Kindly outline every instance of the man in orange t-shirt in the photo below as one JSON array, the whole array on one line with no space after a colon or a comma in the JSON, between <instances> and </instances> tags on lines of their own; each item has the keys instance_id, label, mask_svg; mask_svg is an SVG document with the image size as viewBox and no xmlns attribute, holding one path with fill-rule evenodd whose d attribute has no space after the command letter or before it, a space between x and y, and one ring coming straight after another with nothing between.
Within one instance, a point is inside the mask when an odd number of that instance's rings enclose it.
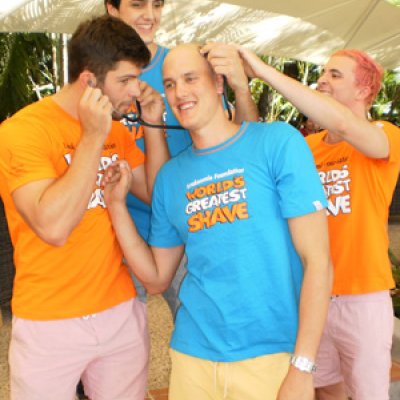
<instances>
[{"instance_id":1,"label":"man in orange t-shirt","mask_svg":"<svg viewBox=\"0 0 400 400\"><path fill-rule=\"evenodd\" d=\"M16 275L12 303L14 317L10 347L10 368L11 398L17 400L48 399L69 400L74 397L76 386L81 376L90 399L144 399L147 379L148 341L145 311L141 303L135 300L135 290L126 266L122 262L122 253L114 233L103 196L103 175L110 164L120 159L126 159L132 169L132 192L145 201L149 201L155 175L168 154L162 129L145 128L146 140L159 150L145 161L143 154L131 140L125 127L111 118L126 112L135 97L141 102L143 116L149 123L158 124L162 123L163 103L161 96L146 84L137 80L142 67L150 61L150 53L144 43L133 29L116 18L105 16L81 24L69 42L69 77L71 82L55 95L28 106L3 123L0 130L0 193L4 203L15 254Z\"/></svg>"},{"instance_id":2,"label":"man in orange t-shirt","mask_svg":"<svg viewBox=\"0 0 400 400\"><path fill-rule=\"evenodd\" d=\"M316 375L317 398L322 400L351 398L355 400L389 399L392 336L393 332L393 308L389 290L395 286L388 254L389 243L387 230L388 212L400 170L400 129L390 123L381 121L369 122L367 118L368 111L380 88L383 71L379 65L364 53L353 50L342 50L332 56L318 82L318 91L327 94L349 108L355 117L348 118L344 113L341 130L328 129L318 134L307 137L307 141L312 151L328 200L328 220L331 254L334 267L334 279L331 302L326 326L317 358L320 368Z\"/></svg>"},{"instance_id":3,"label":"man in orange t-shirt","mask_svg":"<svg viewBox=\"0 0 400 400\"><path fill-rule=\"evenodd\" d=\"M328 200L328 222L330 234L330 245L334 271L334 281L328 317L316 362L317 368L314 379L318 400L347 400L349 396L354 400L389 400L389 394L393 321L393 309L389 291L394 285L388 254L388 234L387 229L388 211L400 169L400 129L387 122L369 122L368 111L380 88L383 71L381 67L365 53L355 50L341 50L331 56L318 83L318 89L314 91L265 64L249 50L238 47L249 76L263 79L283 95L303 113L326 130L305 138L311 148Z\"/></svg>"}]
</instances>

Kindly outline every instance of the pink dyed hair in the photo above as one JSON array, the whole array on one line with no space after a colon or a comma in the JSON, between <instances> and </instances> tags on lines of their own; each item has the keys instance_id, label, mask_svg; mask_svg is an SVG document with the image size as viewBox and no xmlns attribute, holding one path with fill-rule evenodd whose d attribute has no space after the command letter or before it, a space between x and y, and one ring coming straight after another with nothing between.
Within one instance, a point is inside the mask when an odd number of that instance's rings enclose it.
<instances>
[{"instance_id":1,"label":"pink dyed hair","mask_svg":"<svg viewBox=\"0 0 400 400\"><path fill-rule=\"evenodd\" d=\"M355 77L356 83L359 86L366 86L370 88L371 92L369 96L366 101L370 106L376 97L381 87L382 77L383 79L384 70L380 64L379 64L368 55L360 50L352 49L343 49L337 51L330 56L344 56L348 57L352 59L356 62Z\"/></svg>"}]
</instances>

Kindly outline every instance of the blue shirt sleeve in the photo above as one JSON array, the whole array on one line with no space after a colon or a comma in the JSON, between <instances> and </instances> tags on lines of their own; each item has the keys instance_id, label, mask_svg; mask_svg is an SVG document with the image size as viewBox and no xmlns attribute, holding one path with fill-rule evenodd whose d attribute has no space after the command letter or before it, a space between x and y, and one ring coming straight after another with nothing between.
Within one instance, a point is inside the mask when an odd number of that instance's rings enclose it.
<instances>
[{"instance_id":1,"label":"blue shirt sleeve","mask_svg":"<svg viewBox=\"0 0 400 400\"><path fill-rule=\"evenodd\" d=\"M269 156L272 161L272 171L274 175L279 195L279 203L283 218L289 218L296 217L321 210L327 206L327 202L314 161L312 154L306 142L300 133L288 124L276 123L278 129L280 130L279 135L285 135L286 139L277 141L275 146L268 147Z\"/></svg>"},{"instance_id":2,"label":"blue shirt sleeve","mask_svg":"<svg viewBox=\"0 0 400 400\"><path fill-rule=\"evenodd\" d=\"M170 195L165 188L165 182L163 170L166 166L159 172L154 185L152 201L152 207L151 228L148 242L151 246L160 247L175 247L183 244L183 243L177 230L171 223L167 211L167 200Z\"/></svg>"}]
</instances>

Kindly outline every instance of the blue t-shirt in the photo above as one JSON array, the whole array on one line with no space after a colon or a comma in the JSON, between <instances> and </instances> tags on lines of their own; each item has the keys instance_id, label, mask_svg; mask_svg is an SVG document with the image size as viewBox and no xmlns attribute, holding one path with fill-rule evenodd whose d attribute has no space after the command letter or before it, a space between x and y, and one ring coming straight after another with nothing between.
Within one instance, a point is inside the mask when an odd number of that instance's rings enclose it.
<instances>
[{"instance_id":1,"label":"blue t-shirt","mask_svg":"<svg viewBox=\"0 0 400 400\"><path fill-rule=\"evenodd\" d=\"M168 49L158 46L157 51L151 62L142 72L140 79L146 82L156 90L163 96L165 105L164 122L169 125L180 125L173 113L165 97L162 76L162 66L165 58L168 52ZM127 206L130 213L135 222L138 231L146 241L149 234L150 228L151 208L146 204L133 196L132 194L128 193L127 200ZM171 157L175 156L188 147L192 142L188 130L174 130L168 129L166 133L167 142ZM144 153L144 142L142 130L143 128L136 125L132 126L128 126L135 136L136 143Z\"/></svg>"},{"instance_id":2,"label":"blue t-shirt","mask_svg":"<svg viewBox=\"0 0 400 400\"><path fill-rule=\"evenodd\" d=\"M314 212L326 206L326 199L309 149L300 133L286 123L244 123L233 137L216 147L200 150L190 147L164 165L157 177L153 195L153 215L149 243L156 247L172 247L184 244L188 260L188 272L181 287L179 296L181 305L176 318L171 347L180 352L204 359L225 362L241 360L267 354L293 351L298 327L298 306L303 273L301 262L292 242L287 219Z\"/></svg>"}]
</instances>

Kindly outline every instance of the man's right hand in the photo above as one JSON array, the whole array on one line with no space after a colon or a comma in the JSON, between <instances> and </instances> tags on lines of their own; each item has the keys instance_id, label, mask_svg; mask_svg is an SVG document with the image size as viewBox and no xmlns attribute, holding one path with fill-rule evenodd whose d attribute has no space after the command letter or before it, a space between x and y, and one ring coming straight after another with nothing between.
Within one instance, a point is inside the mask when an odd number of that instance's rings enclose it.
<instances>
[{"instance_id":1,"label":"man's right hand","mask_svg":"<svg viewBox=\"0 0 400 400\"><path fill-rule=\"evenodd\" d=\"M92 137L104 141L108 135L111 128L112 120L112 113L113 107L107 95L104 95L100 89L87 86L80 100L78 108L79 117L82 127L83 135L88 138Z\"/></svg>"},{"instance_id":2,"label":"man's right hand","mask_svg":"<svg viewBox=\"0 0 400 400\"><path fill-rule=\"evenodd\" d=\"M265 69L266 65L253 51L242 46L238 45L234 45L238 52L242 60L244 68L246 75L250 78L259 78L262 74Z\"/></svg>"},{"instance_id":3,"label":"man's right hand","mask_svg":"<svg viewBox=\"0 0 400 400\"><path fill-rule=\"evenodd\" d=\"M132 171L126 160L122 160L113 163L109 166L105 172L103 180L104 186L104 195L105 201L108 207L115 204L121 203L125 204L125 199L127 194L130 189L132 181Z\"/></svg>"}]
</instances>

